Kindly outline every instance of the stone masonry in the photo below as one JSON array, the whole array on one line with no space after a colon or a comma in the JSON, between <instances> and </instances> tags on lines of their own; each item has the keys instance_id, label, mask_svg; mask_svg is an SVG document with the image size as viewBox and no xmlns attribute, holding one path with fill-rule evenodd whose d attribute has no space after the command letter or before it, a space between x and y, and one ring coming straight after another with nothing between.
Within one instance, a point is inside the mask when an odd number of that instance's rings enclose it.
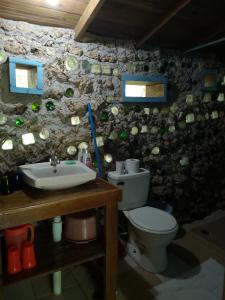
<instances>
[{"instance_id":1,"label":"stone masonry","mask_svg":"<svg viewBox=\"0 0 225 300\"><path fill-rule=\"evenodd\" d=\"M48 160L50 151L55 150L61 159L75 159L77 155L71 156L66 152L70 145L77 147L82 142L87 142L94 160L94 153L87 113L87 103L91 102L94 116L97 136L102 138L104 145L99 147L105 172L115 169L115 161L130 158L139 158L142 166L151 170L151 187L150 200L166 202L172 205L179 222L190 221L210 213L215 207L222 207L225 200L225 102L217 100L219 94L225 91L222 81L225 74L224 64L214 55L190 57L171 50L166 51L161 49L136 50L134 42L108 39L100 40L94 37L82 43L74 41L74 30L47 27L0 19L0 49L8 55L35 60L44 63L44 93L42 97L9 93L8 78L8 61L0 66L0 113L7 116L7 123L0 125L0 135L1 143L7 138L13 139L14 150L0 150L0 170L2 174L15 170L21 164ZM168 100L166 104L160 105L148 103L135 105L123 103L121 95L121 73L152 75L162 75L168 77ZM206 95L201 89L201 74L204 69L215 69L218 73L218 89ZM21 135L27 132L32 132L37 143L26 146L22 144ZM74 70L68 70L65 65L69 56L77 62ZM40 139L39 134L42 129L47 129L51 135L46 140ZM54 111L47 111L45 105L48 101L52 101L56 107ZM34 101L41 104L40 112L33 112L31 106ZM70 119L74 116L79 116L80 124L72 126ZM24 119L24 125L20 127L14 126L17 117ZM113 160L110 164L104 160L104 154L112 154ZM124 140L120 138L121 131L127 131L130 135ZM66 92L69 87L74 90L73 96L67 97ZM111 113L116 106L118 114ZM103 114L108 116L107 121L102 118Z\"/></svg>"}]
</instances>

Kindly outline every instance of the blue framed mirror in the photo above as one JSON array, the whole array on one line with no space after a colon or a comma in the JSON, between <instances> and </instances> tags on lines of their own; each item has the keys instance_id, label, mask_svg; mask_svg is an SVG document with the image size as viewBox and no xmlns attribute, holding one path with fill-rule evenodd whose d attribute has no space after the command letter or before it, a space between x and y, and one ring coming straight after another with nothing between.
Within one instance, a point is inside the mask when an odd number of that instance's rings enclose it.
<instances>
[{"instance_id":1,"label":"blue framed mirror","mask_svg":"<svg viewBox=\"0 0 225 300\"><path fill-rule=\"evenodd\" d=\"M202 72L201 89L204 91L216 91L217 89L217 79L218 75L216 70L210 69L206 69Z\"/></svg>"},{"instance_id":2,"label":"blue framed mirror","mask_svg":"<svg viewBox=\"0 0 225 300\"><path fill-rule=\"evenodd\" d=\"M167 78L162 76L152 76L136 75L122 74L122 96L124 102L153 102L155 103L160 102L167 102Z\"/></svg>"},{"instance_id":3,"label":"blue framed mirror","mask_svg":"<svg viewBox=\"0 0 225 300\"><path fill-rule=\"evenodd\" d=\"M31 60L26 60L21 58L11 57L9 59L9 65L10 87L10 92L14 93L33 94L42 95L43 93L43 66L41 63Z\"/></svg>"}]
</instances>

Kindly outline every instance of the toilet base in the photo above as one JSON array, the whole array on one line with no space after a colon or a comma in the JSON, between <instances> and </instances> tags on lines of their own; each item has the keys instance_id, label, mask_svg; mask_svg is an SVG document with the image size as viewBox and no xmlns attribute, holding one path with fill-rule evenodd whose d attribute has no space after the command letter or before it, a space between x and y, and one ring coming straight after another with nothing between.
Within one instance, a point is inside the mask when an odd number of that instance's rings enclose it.
<instances>
[{"instance_id":1,"label":"toilet base","mask_svg":"<svg viewBox=\"0 0 225 300\"><path fill-rule=\"evenodd\" d=\"M147 249L140 250L139 248L134 241L129 241L127 245L127 247L128 255L133 258L136 263L142 268L147 271L151 273L160 273L164 271L167 267L167 251L166 247L155 248L146 250Z\"/></svg>"}]
</instances>

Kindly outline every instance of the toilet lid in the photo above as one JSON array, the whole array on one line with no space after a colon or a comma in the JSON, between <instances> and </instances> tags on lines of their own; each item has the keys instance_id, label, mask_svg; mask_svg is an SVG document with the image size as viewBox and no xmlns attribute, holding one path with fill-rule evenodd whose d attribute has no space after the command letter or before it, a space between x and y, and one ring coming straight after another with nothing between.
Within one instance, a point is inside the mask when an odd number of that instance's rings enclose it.
<instances>
[{"instance_id":1,"label":"toilet lid","mask_svg":"<svg viewBox=\"0 0 225 300\"><path fill-rule=\"evenodd\" d=\"M176 228L177 224L176 220L173 216L168 213L156 208L152 207L141 207L127 212L127 215L130 220L135 226L140 227L145 230L148 231L148 230L152 232L167 232L172 230Z\"/></svg>"}]
</instances>

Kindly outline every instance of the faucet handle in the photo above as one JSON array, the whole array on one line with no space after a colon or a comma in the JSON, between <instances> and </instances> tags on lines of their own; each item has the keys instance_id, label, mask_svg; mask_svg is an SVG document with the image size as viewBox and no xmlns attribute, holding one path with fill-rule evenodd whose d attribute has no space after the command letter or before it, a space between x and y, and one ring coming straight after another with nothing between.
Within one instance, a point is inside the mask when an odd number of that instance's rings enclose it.
<instances>
[{"instance_id":1,"label":"faucet handle","mask_svg":"<svg viewBox=\"0 0 225 300\"><path fill-rule=\"evenodd\" d=\"M49 152L49 156L52 156L50 157L55 156L55 150L52 150L52 148Z\"/></svg>"},{"instance_id":2,"label":"faucet handle","mask_svg":"<svg viewBox=\"0 0 225 300\"><path fill-rule=\"evenodd\" d=\"M57 166L55 165L60 164L60 161L55 153L56 152L52 152L50 156L49 161L52 166Z\"/></svg>"},{"instance_id":3,"label":"faucet handle","mask_svg":"<svg viewBox=\"0 0 225 300\"><path fill-rule=\"evenodd\" d=\"M57 159L59 158L55 155L51 156L49 159L49 161L52 165L52 163L55 164L60 164L60 159Z\"/></svg>"}]
</instances>

